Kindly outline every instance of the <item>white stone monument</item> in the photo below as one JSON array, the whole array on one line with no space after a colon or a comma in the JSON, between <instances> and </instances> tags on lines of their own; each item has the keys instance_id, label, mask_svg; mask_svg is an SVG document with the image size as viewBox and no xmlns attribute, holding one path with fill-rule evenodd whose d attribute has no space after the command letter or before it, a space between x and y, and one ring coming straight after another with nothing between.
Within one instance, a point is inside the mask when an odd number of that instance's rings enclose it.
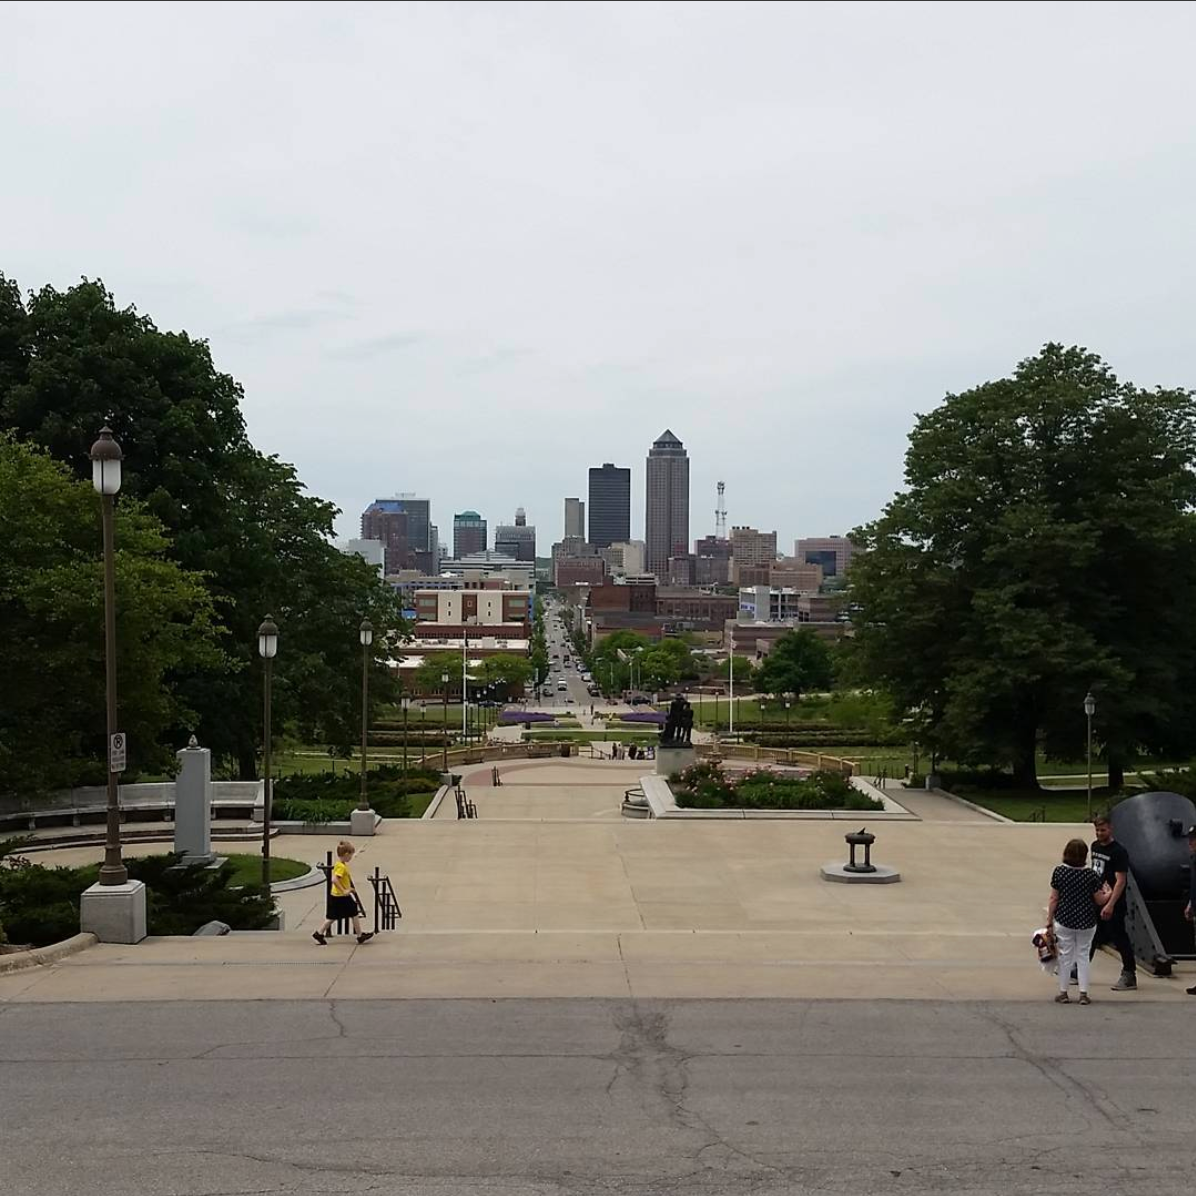
<instances>
[{"instance_id":1,"label":"white stone monument","mask_svg":"<svg viewBox=\"0 0 1196 1196\"><path fill-rule=\"evenodd\" d=\"M175 818L174 851L180 855L180 863L212 865L218 861L211 848L211 750L199 747L193 735L187 747L177 753L180 769L175 782Z\"/></svg>"}]
</instances>

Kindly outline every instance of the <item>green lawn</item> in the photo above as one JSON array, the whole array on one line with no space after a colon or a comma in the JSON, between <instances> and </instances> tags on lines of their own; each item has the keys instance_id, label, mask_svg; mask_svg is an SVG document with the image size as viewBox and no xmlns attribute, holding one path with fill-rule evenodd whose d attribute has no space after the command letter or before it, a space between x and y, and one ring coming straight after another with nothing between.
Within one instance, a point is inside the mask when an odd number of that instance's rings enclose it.
<instances>
[{"instance_id":1,"label":"green lawn","mask_svg":"<svg viewBox=\"0 0 1196 1196\"><path fill-rule=\"evenodd\" d=\"M1070 790L1061 792L1005 790L986 790L968 786L961 786L951 791L959 796L1015 821L1042 821L1058 823L1082 823L1088 820L1087 793L1083 790ZM1092 813L1104 811L1127 795L1112 795L1107 788L1093 789Z\"/></svg>"},{"instance_id":2,"label":"green lawn","mask_svg":"<svg viewBox=\"0 0 1196 1196\"><path fill-rule=\"evenodd\" d=\"M230 883L234 886L243 886L249 884L261 884L262 860L260 854L236 853L226 857L233 866L233 874ZM271 882L276 882L294 879L309 872L311 865L297 860L272 855L270 867Z\"/></svg>"}]
</instances>

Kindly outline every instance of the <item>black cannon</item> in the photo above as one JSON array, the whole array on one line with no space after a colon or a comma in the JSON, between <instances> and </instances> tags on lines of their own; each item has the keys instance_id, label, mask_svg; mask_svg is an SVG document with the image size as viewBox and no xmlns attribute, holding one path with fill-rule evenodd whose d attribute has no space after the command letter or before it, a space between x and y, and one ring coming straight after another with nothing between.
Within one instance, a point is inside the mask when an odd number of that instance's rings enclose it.
<instances>
[{"instance_id":1,"label":"black cannon","mask_svg":"<svg viewBox=\"0 0 1196 1196\"><path fill-rule=\"evenodd\" d=\"M1183 912L1188 900L1191 859L1186 830L1196 823L1196 807L1190 799L1172 792L1147 792L1127 799L1114 806L1110 815L1115 839L1128 850L1130 863L1126 900L1126 925L1136 958L1155 975L1169 975L1174 959L1196 960L1192 929Z\"/></svg>"}]
</instances>

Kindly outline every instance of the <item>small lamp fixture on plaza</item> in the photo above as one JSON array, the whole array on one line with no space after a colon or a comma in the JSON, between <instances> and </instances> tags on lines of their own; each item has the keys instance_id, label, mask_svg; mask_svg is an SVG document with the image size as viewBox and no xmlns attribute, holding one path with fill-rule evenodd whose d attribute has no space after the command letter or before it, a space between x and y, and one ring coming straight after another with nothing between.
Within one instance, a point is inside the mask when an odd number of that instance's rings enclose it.
<instances>
[{"instance_id":1,"label":"small lamp fixture on plaza","mask_svg":"<svg viewBox=\"0 0 1196 1196\"><path fill-rule=\"evenodd\" d=\"M102 942L137 943L147 935L147 911L145 885L129 878L122 856L119 796L119 777L126 767L127 742L118 728L116 649L115 528L115 497L120 490L123 454L109 427L104 425L90 451L93 470L93 484L100 497L102 518L105 640L107 783L107 811L104 861L97 881L80 896L80 929L93 934Z\"/></svg>"},{"instance_id":2,"label":"small lamp fixture on plaza","mask_svg":"<svg viewBox=\"0 0 1196 1196\"><path fill-rule=\"evenodd\" d=\"M350 814L350 831L355 836L372 836L375 832L377 820L376 815L370 806L367 791L368 783L369 668L372 657L371 651L374 635L373 625L368 618L363 618L359 626L359 640L362 647L362 709L360 794L357 806Z\"/></svg>"}]
</instances>

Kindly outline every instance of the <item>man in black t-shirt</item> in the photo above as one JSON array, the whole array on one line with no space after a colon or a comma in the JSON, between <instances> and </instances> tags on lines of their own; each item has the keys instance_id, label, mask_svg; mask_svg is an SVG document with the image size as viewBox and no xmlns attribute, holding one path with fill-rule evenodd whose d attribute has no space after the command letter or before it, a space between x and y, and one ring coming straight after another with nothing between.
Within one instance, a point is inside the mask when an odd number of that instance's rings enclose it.
<instances>
[{"instance_id":1,"label":"man in black t-shirt","mask_svg":"<svg viewBox=\"0 0 1196 1196\"><path fill-rule=\"evenodd\" d=\"M1121 957L1122 971L1117 983L1111 987L1116 991L1136 990L1136 961L1125 923L1127 903L1125 894L1130 864L1128 851L1114 839L1112 826L1108 818L1102 815L1094 819L1095 840L1091 846L1091 867L1112 891L1112 899L1101 909L1091 950L1092 956L1100 945L1111 942Z\"/></svg>"}]
</instances>

